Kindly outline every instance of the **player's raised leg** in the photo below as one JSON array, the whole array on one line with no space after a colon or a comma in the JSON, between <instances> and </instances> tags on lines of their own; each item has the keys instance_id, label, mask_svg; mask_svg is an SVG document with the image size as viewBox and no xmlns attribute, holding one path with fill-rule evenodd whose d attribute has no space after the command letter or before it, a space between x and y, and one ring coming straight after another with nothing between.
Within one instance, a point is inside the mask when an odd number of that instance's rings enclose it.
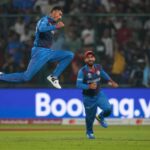
<instances>
[{"instance_id":1,"label":"player's raised leg","mask_svg":"<svg viewBox=\"0 0 150 150\"><path fill-rule=\"evenodd\" d=\"M24 72L18 73L5 74L5 73L0 74L0 80L11 82L23 82L31 80L32 78L42 67L49 59L50 55L50 53L49 49L41 48L34 48L36 47L32 48L32 56L27 68L28 69Z\"/></svg>"},{"instance_id":2,"label":"player's raised leg","mask_svg":"<svg viewBox=\"0 0 150 150\"><path fill-rule=\"evenodd\" d=\"M99 96L98 101L98 108L99 106L102 110L102 112L97 116L96 117L96 118L100 123L102 127L107 128L108 126L107 122L105 121L105 117L108 117L111 113L111 109L112 111L111 106L108 100L108 99L105 94L101 91L98 96Z\"/></svg>"},{"instance_id":3,"label":"player's raised leg","mask_svg":"<svg viewBox=\"0 0 150 150\"><path fill-rule=\"evenodd\" d=\"M62 73L65 69L70 63L72 60L74 56L74 54L72 52L68 51L58 50L57 50L53 51L53 53L51 59L48 61L53 62L57 61L59 62L52 74L47 77L48 81L50 81L54 87L59 88L57 89L61 89L61 86L60 86L58 78Z\"/></svg>"}]
</instances>

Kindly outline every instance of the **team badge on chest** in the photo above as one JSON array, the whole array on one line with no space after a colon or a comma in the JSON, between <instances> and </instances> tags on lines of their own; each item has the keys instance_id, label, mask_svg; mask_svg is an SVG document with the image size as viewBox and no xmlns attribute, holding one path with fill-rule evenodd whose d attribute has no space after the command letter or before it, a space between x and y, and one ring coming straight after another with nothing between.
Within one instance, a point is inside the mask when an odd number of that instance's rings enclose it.
<instances>
[{"instance_id":1,"label":"team badge on chest","mask_svg":"<svg viewBox=\"0 0 150 150\"><path fill-rule=\"evenodd\" d=\"M98 75L100 75L100 71L99 70L95 73Z\"/></svg>"},{"instance_id":2,"label":"team badge on chest","mask_svg":"<svg viewBox=\"0 0 150 150\"><path fill-rule=\"evenodd\" d=\"M55 34L55 31L51 31L52 34Z\"/></svg>"},{"instance_id":3,"label":"team badge on chest","mask_svg":"<svg viewBox=\"0 0 150 150\"><path fill-rule=\"evenodd\" d=\"M92 74L90 73L87 74L88 78L92 78Z\"/></svg>"}]
</instances>

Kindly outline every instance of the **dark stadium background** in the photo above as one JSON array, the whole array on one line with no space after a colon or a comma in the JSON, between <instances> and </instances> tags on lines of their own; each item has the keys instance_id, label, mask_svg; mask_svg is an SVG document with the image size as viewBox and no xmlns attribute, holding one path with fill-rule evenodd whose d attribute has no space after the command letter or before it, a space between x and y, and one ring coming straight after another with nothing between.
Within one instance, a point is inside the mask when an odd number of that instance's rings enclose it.
<instances>
[{"instance_id":1,"label":"dark stadium background","mask_svg":"<svg viewBox=\"0 0 150 150\"><path fill-rule=\"evenodd\" d=\"M73 0L24 0L26 1L18 0L0 0L0 26L1 30L0 35L0 70L8 73L24 71L26 69L30 56L31 49L33 45L35 26L38 19L42 16L49 13L49 10L54 6L58 5L63 8L64 14L65 29L57 32L53 46L54 49L61 49L70 50L75 53L75 57L73 61L61 77L61 81L65 87L75 87L75 83L77 72L83 64L82 55L86 49L92 50L96 53L97 63L101 63L106 71L111 75L114 80L119 81L120 87L149 87L150 83L149 71L150 69L149 65L150 59L150 18L149 14L150 0ZM36 75L32 81L25 84L15 84L1 83L0 86L3 87L47 87L48 85L45 77L52 71L56 64L46 64L42 70ZM105 80L103 85L105 87Z\"/></svg>"}]
</instances>

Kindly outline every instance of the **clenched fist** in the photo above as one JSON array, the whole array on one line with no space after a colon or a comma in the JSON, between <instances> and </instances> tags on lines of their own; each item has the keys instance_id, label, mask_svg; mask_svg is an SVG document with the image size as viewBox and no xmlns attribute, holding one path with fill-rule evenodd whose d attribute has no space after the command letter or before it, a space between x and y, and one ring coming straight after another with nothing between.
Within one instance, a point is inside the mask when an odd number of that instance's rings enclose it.
<instances>
[{"instance_id":1,"label":"clenched fist","mask_svg":"<svg viewBox=\"0 0 150 150\"><path fill-rule=\"evenodd\" d=\"M57 23L56 26L57 29L61 28L65 26L63 22L61 21Z\"/></svg>"},{"instance_id":2,"label":"clenched fist","mask_svg":"<svg viewBox=\"0 0 150 150\"><path fill-rule=\"evenodd\" d=\"M96 89L97 88L97 84L96 83L92 83L90 84L89 85L89 89Z\"/></svg>"},{"instance_id":3,"label":"clenched fist","mask_svg":"<svg viewBox=\"0 0 150 150\"><path fill-rule=\"evenodd\" d=\"M108 85L112 87L117 88L119 85L114 81L112 80L108 82Z\"/></svg>"}]
</instances>

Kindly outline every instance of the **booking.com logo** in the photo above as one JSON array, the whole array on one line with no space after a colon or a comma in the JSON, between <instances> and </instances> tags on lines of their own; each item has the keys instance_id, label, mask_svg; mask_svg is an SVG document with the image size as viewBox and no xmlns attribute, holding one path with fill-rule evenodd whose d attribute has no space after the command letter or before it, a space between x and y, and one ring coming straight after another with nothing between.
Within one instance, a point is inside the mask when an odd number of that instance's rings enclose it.
<instances>
[{"instance_id":1,"label":"booking.com logo","mask_svg":"<svg viewBox=\"0 0 150 150\"><path fill-rule=\"evenodd\" d=\"M67 116L74 117L84 117L85 115L85 111L81 100L76 98L72 98L67 101L61 98L57 98L52 100L49 94L44 92L45 93L36 93L35 98L35 108L36 106L35 112L37 117L47 117L50 115L52 115L56 117L65 117L67 113L69 115ZM122 98L120 101L116 98L110 98L109 101L111 103L112 107L112 111L113 117L122 117L127 118L140 117L142 112L144 118L150 118L150 100L148 104L147 104L145 99L144 98L140 98L138 99L139 107L137 108L135 108L135 102L134 98ZM102 110L98 110L98 112L100 111Z\"/></svg>"}]
</instances>

